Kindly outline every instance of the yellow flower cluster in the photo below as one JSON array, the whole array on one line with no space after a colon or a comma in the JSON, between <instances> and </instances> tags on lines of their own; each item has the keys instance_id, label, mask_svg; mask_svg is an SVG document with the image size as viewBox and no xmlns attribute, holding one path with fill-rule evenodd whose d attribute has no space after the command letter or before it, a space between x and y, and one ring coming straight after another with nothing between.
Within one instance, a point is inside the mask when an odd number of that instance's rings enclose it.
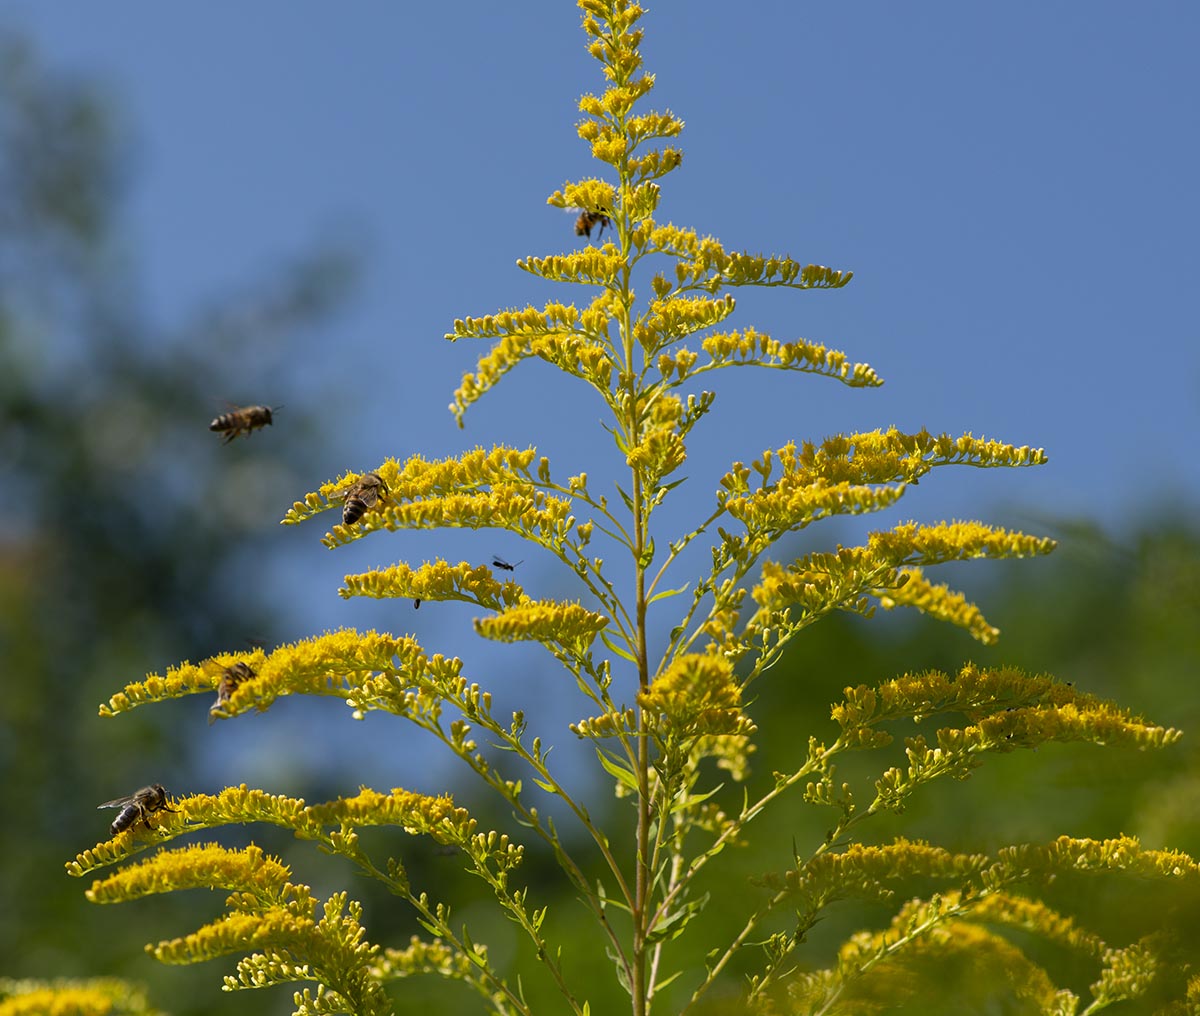
<instances>
[{"instance_id":1,"label":"yellow flower cluster","mask_svg":"<svg viewBox=\"0 0 1200 1016\"><path fill-rule=\"evenodd\" d=\"M642 440L630 450L626 458L626 465L640 472L648 490L653 491L662 479L678 469L686 460L687 452L684 440L671 423L666 426L648 430Z\"/></svg>"},{"instance_id":2,"label":"yellow flower cluster","mask_svg":"<svg viewBox=\"0 0 1200 1016\"><path fill-rule=\"evenodd\" d=\"M633 734L637 728L637 715L633 709L628 708L618 711L605 713L598 716L584 719L569 725L569 729L580 738L600 739Z\"/></svg>"},{"instance_id":3,"label":"yellow flower cluster","mask_svg":"<svg viewBox=\"0 0 1200 1016\"><path fill-rule=\"evenodd\" d=\"M475 631L483 637L501 642L536 641L550 645L561 645L575 654L584 653L600 631L607 627L609 619L604 615L588 610L578 603L547 600L526 600L500 611L494 616L474 620Z\"/></svg>"},{"instance_id":4,"label":"yellow flower cluster","mask_svg":"<svg viewBox=\"0 0 1200 1016\"><path fill-rule=\"evenodd\" d=\"M852 387L878 387L884 383L870 366L864 363L851 363L843 352L803 340L782 343L749 327L741 331L711 334L703 339L702 347L709 356L711 367L754 365L819 374L835 378Z\"/></svg>"},{"instance_id":5,"label":"yellow flower cluster","mask_svg":"<svg viewBox=\"0 0 1200 1016\"><path fill-rule=\"evenodd\" d=\"M547 199L547 204L563 209L576 208L602 213L611 214L617 207L616 193L612 184L607 181L596 178L592 178L573 183L566 183L561 191L557 191Z\"/></svg>"},{"instance_id":6,"label":"yellow flower cluster","mask_svg":"<svg viewBox=\"0 0 1200 1016\"><path fill-rule=\"evenodd\" d=\"M146 703L217 690L225 670L238 662L247 665L253 674L240 681L221 703L221 717L235 716L252 708L265 710L278 696L292 694L329 695L345 698L373 672L425 674L431 665L416 640L371 631L363 633L348 628L278 647L268 655L261 650L239 654L221 654L197 665L186 663L168 669L166 676L151 674L143 681L130 683L100 708L100 714L108 717Z\"/></svg>"},{"instance_id":7,"label":"yellow flower cluster","mask_svg":"<svg viewBox=\"0 0 1200 1016\"><path fill-rule=\"evenodd\" d=\"M1046 677L1029 677L1016 668L981 668L968 664L955 676L936 671L886 681L874 689L863 686L845 689L846 700L832 709L832 717L843 729L843 743L852 746L876 746L887 741L868 728L906 716L918 721L928 716L949 712L961 713L974 722L965 727L938 730L938 748L928 748L921 737L908 739L910 769L907 777L896 769L888 781L899 787L906 779L925 778L925 771L986 750L1003 751L1055 741L1084 741L1141 748L1166 746L1182 736L1178 730L1152 725L1113 704Z\"/></svg>"},{"instance_id":8,"label":"yellow flower cluster","mask_svg":"<svg viewBox=\"0 0 1200 1016\"><path fill-rule=\"evenodd\" d=\"M305 808L306 815L322 826L339 825L346 827L381 826L399 826L412 835L429 834L442 843L464 843L474 834L475 822L464 808L456 807L450 794L430 796L395 787L387 795L363 786L358 795Z\"/></svg>"},{"instance_id":9,"label":"yellow flower cluster","mask_svg":"<svg viewBox=\"0 0 1200 1016\"><path fill-rule=\"evenodd\" d=\"M290 869L278 859L265 855L261 848L253 845L237 850L226 848L215 843L193 845L177 850L161 850L147 860L124 868L112 876L96 881L86 894L89 901L99 904L121 902L149 895L188 888L209 888L278 898L282 893L291 875Z\"/></svg>"},{"instance_id":10,"label":"yellow flower cluster","mask_svg":"<svg viewBox=\"0 0 1200 1016\"><path fill-rule=\"evenodd\" d=\"M1135 877L1186 881L1194 887L1200 887L1200 865L1183 851L1144 849L1136 837L1122 836L1106 840L1079 839L1063 835L1046 845L1027 844L1005 848L998 852L998 869L1002 872L1025 872L1047 877L1068 871L1085 872L1121 871Z\"/></svg>"},{"instance_id":11,"label":"yellow flower cluster","mask_svg":"<svg viewBox=\"0 0 1200 1016\"><path fill-rule=\"evenodd\" d=\"M633 327L633 336L648 356L652 356L675 341L725 320L736 309L733 297L726 296L714 299L707 297L683 297L651 301L648 309L638 318Z\"/></svg>"},{"instance_id":12,"label":"yellow flower cluster","mask_svg":"<svg viewBox=\"0 0 1200 1016\"><path fill-rule=\"evenodd\" d=\"M984 854L959 854L922 842L899 838L892 842L877 847L853 842L842 852L827 852L786 871L781 879L772 877L765 880L768 886L782 888L807 898L811 907L820 907L833 900L849 897L888 899L894 894L887 884L913 878L961 878L984 870L991 860Z\"/></svg>"},{"instance_id":13,"label":"yellow flower cluster","mask_svg":"<svg viewBox=\"0 0 1200 1016\"><path fill-rule=\"evenodd\" d=\"M395 980L423 973L433 973L449 979L465 980L478 969L478 961L451 946L443 940L423 941L414 935L405 949L385 948L375 963L373 972L380 981ZM487 946L479 943L473 943L474 950L480 956L486 956Z\"/></svg>"},{"instance_id":14,"label":"yellow flower cluster","mask_svg":"<svg viewBox=\"0 0 1200 1016\"><path fill-rule=\"evenodd\" d=\"M925 526L914 523L901 524L890 531L871 533L866 547L840 548L833 554L812 554L799 559L785 568L773 562L764 562L761 579L751 592L764 614L793 605L812 615L832 609L869 610L861 598L866 592L903 598L903 585L911 579L911 572L901 570L901 565L928 565L982 557L1003 558L1045 554L1054 549L1055 541L971 522L956 522ZM954 604L946 599L947 610ZM885 486L882 491L896 491Z\"/></svg>"},{"instance_id":15,"label":"yellow flower cluster","mask_svg":"<svg viewBox=\"0 0 1200 1016\"><path fill-rule=\"evenodd\" d=\"M491 568L484 565L472 565L464 560L453 566L441 558L432 562L426 562L416 569L403 562L381 569L375 569L361 574L345 576L345 583L339 594L345 598L359 596L440 601L461 600L500 610L527 599L518 584L512 580L498 581Z\"/></svg>"},{"instance_id":16,"label":"yellow flower cluster","mask_svg":"<svg viewBox=\"0 0 1200 1016\"><path fill-rule=\"evenodd\" d=\"M430 461L419 455L412 456L402 464L390 458L373 470L387 486L385 501L402 502L434 497L464 489L472 489L509 484L526 485L531 479L530 466L537 455L535 448L519 449L495 444L490 451L477 447L460 455ZM297 501L282 520L282 524L298 524L332 507L341 506L344 493L364 475L350 471L336 480L323 484L316 492L308 493L303 501Z\"/></svg>"},{"instance_id":17,"label":"yellow flower cluster","mask_svg":"<svg viewBox=\"0 0 1200 1016\"><path fill-rule=\"evenodd\" d=\"M936 619L948 622L969 632L972 636L985 645L992 645L999 639L999 630L988 623L977 606L968 602L962 594L951 590L947 584L934 585L924 578L921 569L914 567L897 570L903 584L884 589L874 589L870 592L878 598L880 604L886 611L902 606L912 607Z\"/></svg>"},{"instance_id":18,"label":"yellow flower cluster","mask_svg":"<svg viewBox=\"0 0 1200 1016\"><path fill-rule=\"evenodd\" d=\"M397 826L413 834L430 834L441 842L466 846L474 834L475 823L466 810L455 807L450 795L430 796L395 788L388 795L363 787L357 796L307 806L303 799L269 794L242 784L215 795L197 794L172 801L173 812L157 814L153 840L160 843L186 833L229 825L262 822L292 830L301 839L322 839L326 827ZM143 865L125 870L92 888L104 896L95 902L106 902L184 887L188 879L223 879L212 884L248 892L284 882L289 872L278 862L253 848L233 853L211 843L156 856ZM124 832L81 853L65 867L75 878L145 850L147 841Z\"/></svg>"},{"instance_id":19,"label":"yellow flower cluster","mask_svg":"<svg viewBox=\"0 0 1200 1016\"><path fill-rule=\"evenodd\" d=\"M352 542L367 533L382 530L457 528L498 528L521 534L547 547L561 547L571 536L575 523L571 502L561 497L546 494L530 483L522 485L514 482L485 491L432 496L410 502L389 504L381 510L368 513L361 522L352 526L334 525L321 542L332 549Z\"/></svg>"},{"instance_id":20,"label":"yellow flower cluster","mask_svg":"<svg viewBox=\"0 0 1200 1016\"><path fill-rule=\"evenodd\" d=\"M751 533L775 536L791 530L803 528L817 520L837 515L872 513L893 505L904 493L904 487L879 487L843 482L826 485L822 482L806 484L782 481L777 484L750 494L731 497L723 490L718 492L718 501L731 516L742 522Z\"/></svg>"},{"instance_id":21,"label":"yellow flower cluster","mask_svg":"<svg viewBox=\"0 0 1200 1016\"><path fill-rule=\"evenodd\" d=\"M0 978L0 1016L163 1016L160 1012L149 1007L145 988L115 978L57 979L47 981Z\"/></svg>"},{"instance_id":22,"label":"yellow flower cluster","mask_svg":"<svg viewBox=\"0 0 1200 1016\"><path fill-rule=\"evenodd\" d=\"M541 278L556 281L607 286L617 279L624 264L623 258L617 253L606 253L589 246L585 250L565 255L554 255L543 257L528 257L517 261L517 267ZM526 329L515 334L526 337L530 334ZM451 338L456 339L464 336L454 334ZM477 333L469 337L483 337ZM507 337L511 337L510 333L502 333Z\"/></svg>"},{"instance_id":23,"label":"yellow flower cluster","mask_svg":"<svg viewBox=\"0 0 1200 1016\"><path fill-rule=\"evenodd\" d=\"M746 735L753 732L755 726L741 711L741 687L733 671L733 665L725 657L703 654L687 654L677 657L638 697L639 706L653 717L653 723L660 735L675 740L687 740L700 735Z\"/></svg>"},{"instance_id":24,"label":"yellow flower cluster","mask_svg":"<svg viewBox=\"0 0 1200 1016\"><path fill-rule=\"evenodd\" d=\"M818 483L870 483L915 482L934 466L954 464L982 467L1012 467L1044 464L1047 460L1043 450L975 438L968 433L956 438L944 434L935 437L924 430L911 434L894 428L828 438L818 445L805 441L798 450L794 442L773 451L768 450L752 465L762 478L762 490L766 491L777 462L783 472L775 488L792 489ZM748 494L749 471L737 462L733 469L722 478L721 487L733 494Z\"/></svg>"}]
</instances>

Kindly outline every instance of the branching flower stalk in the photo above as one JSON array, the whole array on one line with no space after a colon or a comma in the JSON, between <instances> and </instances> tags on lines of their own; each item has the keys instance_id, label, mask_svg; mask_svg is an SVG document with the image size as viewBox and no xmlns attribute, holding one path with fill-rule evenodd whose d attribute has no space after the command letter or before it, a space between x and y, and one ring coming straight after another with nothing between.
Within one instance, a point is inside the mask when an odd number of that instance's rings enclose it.
<instances>
[{"instance_id":1,"label":"branching flower stalk","mask_svg":"<svg viewBox=\"0 0 1200 1016\"><path fill-rule=\"evenodd\" d=\"M316 806L243 786L170 798L67 864L74 877L115 866L87 892L99 904L200 886L227 891L226 913L150 951L166 963L240 956L227 990L307 983L295 996L296 1014L387 1014L414 974L462 982L487 1012L537 1016L524 987L539 976L571 1012L694 1013L740 985L742 1013L854 1013L940 987L917 976L913 964L968 955L984 964L978 981L1003 1009L1018 1000L1045 1013L1091 1012L1150 993L1179 1003L1200 997L1200 970L1167 920L1115 946L1039 897L1050 881L1106 878L1162 887L1181 899L1200 899L1200 868L1185 854L1144 848L1135 840L1059 839L970 855L903 838L869 844L870 821L945 778L964 779L991 757L1076 740L1119 750L1163 749L1181 736L1059 679L1000 666L905 674L873 686L849 685L830 713L836 736L783 734L796 748L784 769L755 784L750 764L760 726L747 696L809 626L839 610L863 615L905 607L951 624L986 646L1000 634L965 596L925 576L945 562L1046 555L1054 541L971 521L895 522L856 545L779 560L783 538L833 517L891 511L913 485L943 467L1028 468L1046 462L1042 450L965 435L880 430L789 442L728 466L711 501L680 503L678 473L717 396L695 384L730 367L798 372L864 390L884 383L874 369L820 343L727 327L739 288L841 289L852 273L772 255L728 251L716 238L654 220L662 179L681 165L679 118L643 107L655 79L641 68L642 8L627 0L579 0L589 52L603 68L605 91L581 97L578 131L608 175L566 183L547 203L579 211L582 227L606 226L603 245L517 262L520 270L594 294L585 306L555 302L455 321L447 339L490 343L454 394L451 410L461 427L468 409L525 359L540 358L600 397L619 457L612 503L582 469L557 480L547 456L497 443L438 460L389 458L364 475L350 470L296 501L282 522L299 525L334 511L324 544L333 550L381 532L449 528L505 530L567 566L579 584L580 601L534 598L505 563L400 562L346 577L339 595L475 605L474 633L495 642L535 641L570 677L590 714L571 724L633 815L629 839L554 768L522 710L497 718L489 691L465 676L460 658L428 652L415 637L342 629L274 648L222 654L129 683L100 708L105 717L184 696L203 696L208 719L245 722L293 693L341 699L357 721L374 712L424 732L512 810L514 830L484 832L450 798L364 788ZM283 863L254 846L166 845L204 829L261 823L286 828L382 884L431 936L391 948L369 940L361 905L336 892L321 906ZM536 956L536 971L499 964L428 888L412 885L403 857L407 837L426 837L458 852ZM757 820L800 792L826 829L811 842L793 842L793 866L761 875L726 928L705 911L727 849L775 832ZM549 930L544 890L518 884L524 831L548 847L612 961L612 982L578 978ZM835 905L900 900L888 926L846 938L829 967L805 949L808 934ZM1097 970L1088 1002L1058 986L1011 930L1075 951ZM98 983L0 986L0 1016L56 990L109 997L113 1011L149 1012L137 990ZM849 751L880 759L873 783L839 777L834 766ZM652 664L649 607L681 604ZM579 827L568 836L537 808L525 777ZM669 503L694 519L669 539L659 510ZM386 848L366 847L360 829L387 829ZM592 540L616 553L619 572L608 574ZM690 558L705 539L711 559L696 569ZM927 723L895 746L896 728ZM474 733L483 730L494 752L480 751Z\"/></svg>"}]
</instances>

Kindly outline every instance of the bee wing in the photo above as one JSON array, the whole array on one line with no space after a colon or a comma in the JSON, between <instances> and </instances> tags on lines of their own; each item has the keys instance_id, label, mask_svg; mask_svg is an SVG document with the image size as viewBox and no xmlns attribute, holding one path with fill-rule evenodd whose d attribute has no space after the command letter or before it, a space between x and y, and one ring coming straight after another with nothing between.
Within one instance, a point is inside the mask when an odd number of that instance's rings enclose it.
<instances>
[{"instance_id":1,"label":"bee wing","mask_svg":"<svg viewBox=\"0 0 1200 1016\"><path fill-rule=\"evenodd\" d=\"M207 676L214 679L214 686L224 674L227 668L211 659L202 662L200 665L201 672Z\"/></svg>"},{"instance_id":2,"label":"bee wing","mask_svg":"<svg viewBox=\"0 0 1200 1016\"><path fill-rule=\"evenodd\" d=\"M132 803L137 795L129 795L124 797L109 801L97 806L97 810L108 808L122 808Z\"/></svg>"}]
</instances>

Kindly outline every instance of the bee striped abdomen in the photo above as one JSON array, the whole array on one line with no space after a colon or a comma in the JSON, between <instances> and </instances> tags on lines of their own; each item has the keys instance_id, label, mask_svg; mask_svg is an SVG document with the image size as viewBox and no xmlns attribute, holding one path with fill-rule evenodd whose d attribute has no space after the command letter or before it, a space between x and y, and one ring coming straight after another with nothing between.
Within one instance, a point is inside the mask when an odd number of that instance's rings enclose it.
<instances>
[{"instance_id":1,"label":"bee striped abdomen","mask_svg":"<svg viewBox=\"0 0 1200 1016\"><path fill-rule=\"evenodd\" d=\"M210 424L210 431L226 433L225 444L242 434L249 435L254 429L273 424L272 414L274 410L270 407L257 405L237 409L214 418Z\"/></svg>"},{"instance_id":2,"label":"bee striped abdomen","mask_svg":"<svg viewBox=\"0 0 1200 1016\"><path fill-rule=\"evenodd\" d=\"M370 508L374 506L380 498L387 496L387 486L377 473L366 473L347 489L343 497L343 525L352 525L360 520Z\"/></svg>"}]
</instances>

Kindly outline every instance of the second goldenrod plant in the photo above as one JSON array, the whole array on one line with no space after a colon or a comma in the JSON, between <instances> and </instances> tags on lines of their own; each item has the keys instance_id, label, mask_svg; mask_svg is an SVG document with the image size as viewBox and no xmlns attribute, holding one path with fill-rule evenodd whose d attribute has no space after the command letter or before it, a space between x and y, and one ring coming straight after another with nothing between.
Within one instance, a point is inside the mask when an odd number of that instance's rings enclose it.
<instances>
[{"instance_id":1,"label":"second goldenrod plant","mask_svg":"<svg viewBox=\"0 0 1200 1016\"><path fill-rule=\"evenodd\" d=\"M587 741L633 812L632 840L609 834L563 777L520 711L502 717L456 657L431 652L411 637L344 629L271 650L227 654L128 684L101 709L106 716L182 695L218 696L212 714L225 720L267 710L281 694L340 697L358 718L379 711L413 723L463 761L517 816L512 831L485 831L448 797L366 789L319 805L243 787L173 798L169 810L83 852L67 867L74 876L121 864L87 892L98 903L199 886L227 891L226 914L152 950L165 963L239 955L229 989L297 983L296 1013L389 1013L406 977L419 972L459 980L476 992L479 1010L530 1016L525 972L498 966L427 887L410 882L402 833L454 847L533 946L537 961L572 1013L592 1012L608 992L570 979L541 902L520 882L521 836L544 840L596 927L595 949L607 949L632 1014L697 1011L736 988L746 1012L867 1012L921 996L921 972L965 954L1035 1012L1090 1012L1152 990L1179 1003L1200 994L1200 980L1168 931L1112 945L1044 900L1042 889L1060 876L1136 878L1195 889L1200 873L1188 856L1142 848L1135 840L1061 839L971 855L903 838L868 844L871 817L901 810L934 779L966 777L989 756L1058 741L1087 741L1117 749L1164 747L1179 736L1065 682L1001 667L907 674L874 687L847 686L830 728L799 739L754 715L750 691L806 627L833 612L909 606L990 644L999 633L964 596L927 578L924 570L946 562L1047 554L1054 542L976 522L899 523L870 534L864 543L787 560L774 556L785 536L830 517L888 510L925 474L942 467L1011 468L1043 464L1042 450L973 437L882 430L787 443L729 467L709 500L690 492L691 527L667 534L655 514L676 496L693 433L716 401L697 382L728 367L759 367L810 374L859 389L882 384L875 370L821 344L726 327L740 288L840 289L851 273L726 249L717 239L655 220L662 178L680 165L678 117L643 107L655 81L640 65L641 7L623 0L580 0L590 52L604 71L605 91L582 97L579 130L606 175L566 184L548 202L611 225L603 246L518 262L527 273L593 292L587 304L558 303L457 320L447 338L491 343L453 396L457 419L526 357L554 364L602 401L626 477L610 499L577 463L564 475L533 448L481 447L447 459L385 460L368 477L378 498L324 536L332 549L382 531L458 527L505 529L570 566L581 600L531 599L505 562L397 564L347 577L341 595L471 603L482 610L474 631L489 640L541 642L584 697L572 734ZM322 902L256 846L165 845L181 835L242 822L282 825L379 881L416 914L430 937L396 945L371 941L359 906L340 891ZM793 844L794 864L762 876L731 928L695 921L726 855L787 794L831 815L823 836ZM892 908L890 923L849 936L834 957L805 955L806 934L841 900L887 901L915 879L925 890ZM1095 979L1086 1004L1019 947L1031 936L1051 941L1091 963ZM884 758L866 783L838 779L833 763L846 753L886 752L899 725L934 718L942 726L907 738L901 756ZM283 521L295 525L340 508L363 474L347 472L296 502ZM749 767L759 726L797 745L789 768L764 778ZM538 796L556 797L578 821L594 852L583 857L544 814ZM700 934L704 968L677 969L675 947ZM396 830L384 857L358 839L369 825ZM674 612L653 639L649 607ZM477 748L479 735L505 751L498 762ZM744 796L717 796L726 781L744 783ZM648 301L635 298L634 277L650 288ZM691 546L709 547L698 572ZM605 570L613 554L628 566Z\"/></svg>"}]
</instances>

